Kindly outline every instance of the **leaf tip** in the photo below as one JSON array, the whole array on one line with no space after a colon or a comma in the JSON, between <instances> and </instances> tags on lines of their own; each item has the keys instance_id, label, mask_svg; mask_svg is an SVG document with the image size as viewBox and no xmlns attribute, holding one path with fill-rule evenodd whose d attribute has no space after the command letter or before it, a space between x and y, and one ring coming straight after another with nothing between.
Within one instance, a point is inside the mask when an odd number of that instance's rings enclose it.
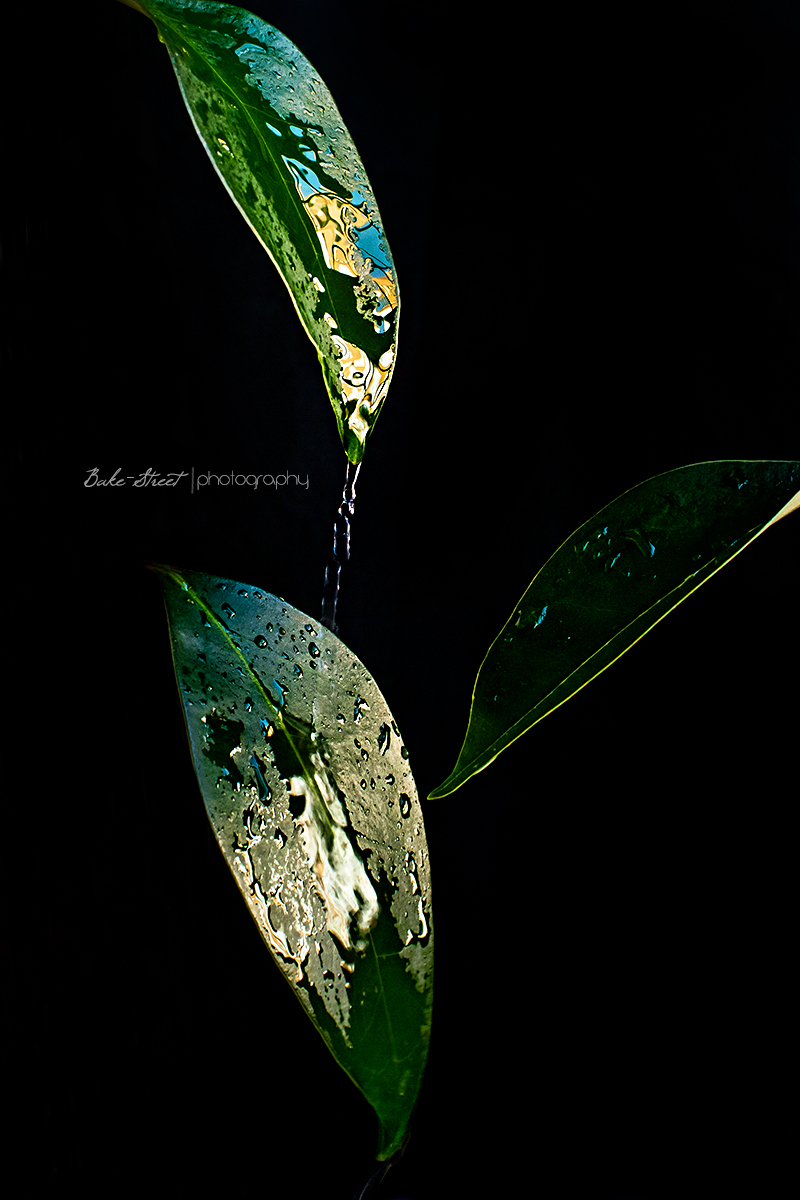
<instances>
[{"instance_id":1,"label":"leaf tip","mask_svg":"<svg viewBox=\"0 0 800 1200\"><path fill-rule=\"evenodd\" d=\"M430 792L427 797L428 800L440 799L454 792L465 780L458 780L454 771L439 785Z\"/></svg>"}]
</instances>

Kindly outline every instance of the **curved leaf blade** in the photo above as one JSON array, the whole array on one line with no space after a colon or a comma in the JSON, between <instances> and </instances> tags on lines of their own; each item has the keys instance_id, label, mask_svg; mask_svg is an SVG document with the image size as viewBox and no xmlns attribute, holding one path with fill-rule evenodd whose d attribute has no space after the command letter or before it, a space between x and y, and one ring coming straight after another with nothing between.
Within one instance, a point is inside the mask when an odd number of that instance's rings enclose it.
<instances>
[{"instance_id":1,"label":"curved leaf blade","mask_svg":"<svg viewBox=\"0 0 800 1200\"><path fill-rule=\"evenodd\" d=\"M417 792L397 727L379 690L358 659L326 628L273 595L237 582L156 566L163 580L174 662L195 770L215 836L272 957L336 1059L374 1107L380 1123L379 1159L389 1158L403 1141L425 1067L431 1022L433 943L428 850Z\"/></svg>"},{"instance_id":2,"label":"curved leaf blade","mask_svg":"<svg viewBox=\"0 0 800 1200\"><path fill-rule=\"evenodd\" d=\"M466 737L452 773L428 795L431 800L451 793L494 760L510 744L602 672L780 516L800 505L800 462L732 461L693 464L653 477L614 500L572 534L539 571L487 653L476 679Z\"/></svg>"},{"instance_id":3,"label":"curved leaf blade","mask_svg":"<svg viewBox=\"0 0 800 1200\"><path fill-rule=\"evenodd\" d=\"M139 6L152 18L167 49L195 129L228 192L279 270L306 332L316 348L345 452L352 463L359 463L389 388L396 356L399 298L395 270L375 198L361 160L328 89L295 45L259 17L232 5L189 0L139 0Z\"/></svg>"}]
</instances>

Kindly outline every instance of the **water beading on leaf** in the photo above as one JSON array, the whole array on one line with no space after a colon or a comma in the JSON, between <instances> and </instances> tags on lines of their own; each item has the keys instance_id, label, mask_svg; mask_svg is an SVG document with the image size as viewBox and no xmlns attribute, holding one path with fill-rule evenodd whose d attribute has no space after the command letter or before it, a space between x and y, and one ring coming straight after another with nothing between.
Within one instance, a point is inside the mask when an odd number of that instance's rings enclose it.
<instances>
[{"instance_id":1,"label":"water beading on leaf","mask_svg":"<svg viewBox=\"0 0 800 1200\"><path fill-rule=\"evenodd\" d=\"M287 38L257 16L231 5L191 0L140 0L140 8L152 18L167 48L194 126L227 190L279 270L319 358L344 449L351 462L358 464L387 393L396 357L399 298L395 270L377 205L364 168L330 93L309 62Z\"/></svg>"},{"instance_id":2,"label":"water beading on leaf","mask_svg":"<svg viewBox=\"0 0 800 1200\"><path fill-rule=\"evenodd\" d=\"M215 835L271 955L335 1057L375 1108L382 1128L378 1157L388 1158L402 1142L422 1079L430 1033L433 952L429 861L422 815L405 748L385 700L359 660L325 627L264 590L213 577L158 566L164 587L175 667L195 769Z\"/></svg>"},{"instance_id":3,"label":"water beading on leaf","mask_svg":"<svg viewBox=\"0 0 800 1200\"><path fill-rule=\"evenodd\" d=\"M475 685L466 737L453 772L430 795L430 799L448 795L489 764L504 749L608 667L665 616L776 520L798 505L800 462L736 460L694 464L661 474L624 493L571 535L537 574L483 660Z\"/></svg>"}]
</instances>

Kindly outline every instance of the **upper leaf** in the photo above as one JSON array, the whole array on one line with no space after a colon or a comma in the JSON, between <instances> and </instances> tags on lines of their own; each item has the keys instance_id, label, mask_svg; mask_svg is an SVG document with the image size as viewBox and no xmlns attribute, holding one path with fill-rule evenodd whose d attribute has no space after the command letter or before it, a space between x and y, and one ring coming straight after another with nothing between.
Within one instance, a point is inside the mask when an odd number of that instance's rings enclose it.
<instances>
[{"instance_id":1,"label":"upper leaf","mask_svg":"<svg viewBox=\"0 0 800 1200\"><path fill-rule=\"evenodd\" d=\"M434 799L449 794L490 763L504 749L608 667L669 612L736 555L784 511L800 503L800 462L723 461L690 465L656 476L623 494L572 534L537 574L484 659L476 681L466 736L454 770L429 796Z\"/></svg>"},{"instance_id":2,"label":"upper leaf","mask_svg":"<svg viewBox=\"0 0 800 1200\"><path fill-rule=\"evenodd\" d=\"M231 5L202 0L138 0L138 6L152 18L168 51L194 126L227 190L279 270L306 331L316 347L345 452L352 463L359 463L390 384L396 353L399 298L394 267L375 199L363 166L330 93L309 62L287 38L257 16Z\"/></svg>"},{"instance_id":3,"label":"upper leaf","mask_svg":"<svg viewBox=\"0 0 800 1200\"><path fill-rule=\"evenodd\" d=\"M403 1139L423 1075L430 1033L433 947L428 852L417 792L397 727L382 695L357 658L330 631L272 594L227 580L161 567L175 666L196 773L216 838L272 956L332 1053L375 1108L382 1126L378 1158L390 1158Z\"/></svg>"}]
</instances>

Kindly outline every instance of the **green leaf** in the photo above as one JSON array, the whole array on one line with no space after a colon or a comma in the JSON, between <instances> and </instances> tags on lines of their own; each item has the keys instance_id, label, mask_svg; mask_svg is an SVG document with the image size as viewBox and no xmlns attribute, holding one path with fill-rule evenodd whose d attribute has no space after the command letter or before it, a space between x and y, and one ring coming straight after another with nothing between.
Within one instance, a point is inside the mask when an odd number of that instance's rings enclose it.
<instances>
[{"instance_id":1,"label":"green leaf","mask_svg":"<svg viewBox=\"0 0 800 1200\"><path fill-rule=\"evenodd\" d=\"M316 348L345 452L354 465L362 460L366 441L386 397L396 356L399 297L394 266L375 199L363 166L331 95L311 65L288 39L260 18L232 5L191 0L139 0L139 6L152 18L167 48L194 126L227 190L281 273L305 330Z\"/></svg>"},{"instance_id":2,"label":"green leaf","mask_svg":"<svg viewBox=\"0 0 800 1200\"><path fill-rule=\"evenodd\" d=\"M722 461L689 465L651 478L610 503L570 536L537 574L483 660L475 685L466 737L453 771L428 797L445 797L494 760L505 748L602 672L775 520L800 504L800 462Z\"/></svg>"},{"instance_id":3,"label":"green leaf","mask_svg":"<svg viewBox=\"0 0 800 1200\"><path fill-rule=\"evenodd\" d=\"M195 770L216 838L272 957L331 1051L377 1112L381 1129L378 1158L389 1158L403 1141L425 1067L431 1019L433 946L429 862L422 814L406 751L385 700L359 660L325 627L271 594L241 583L155 566L162 576L176 672Z\"/></svg>"}]
</instances>

